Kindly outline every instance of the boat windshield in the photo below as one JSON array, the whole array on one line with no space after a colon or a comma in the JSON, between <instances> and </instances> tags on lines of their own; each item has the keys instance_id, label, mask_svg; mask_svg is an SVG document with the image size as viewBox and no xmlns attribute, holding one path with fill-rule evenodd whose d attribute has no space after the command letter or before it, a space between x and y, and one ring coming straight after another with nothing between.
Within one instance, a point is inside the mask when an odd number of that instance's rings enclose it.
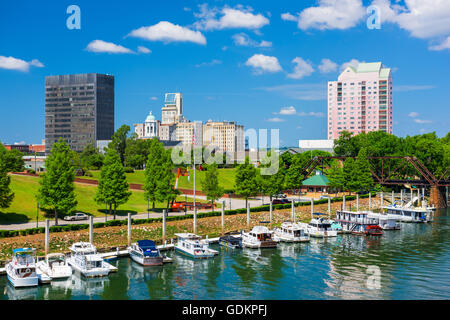
<instances>
[{"instance_id":1,"label":"boat windshield","mask_svg":"<svg viewBox=\"0 0 450 320\"><path fill-rule=\"evenodd\" d=\"M262 233L258 235L257 234L257 239L261 241L264 241L271 240L271 235L266 233Z\"/></svg>"}]
</instances>

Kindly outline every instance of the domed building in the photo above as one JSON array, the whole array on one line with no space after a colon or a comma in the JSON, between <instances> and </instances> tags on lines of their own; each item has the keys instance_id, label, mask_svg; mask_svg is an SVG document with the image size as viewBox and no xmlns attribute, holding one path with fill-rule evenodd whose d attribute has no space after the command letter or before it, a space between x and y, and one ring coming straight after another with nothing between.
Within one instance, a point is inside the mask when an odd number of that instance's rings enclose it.
<instances>
[{"instance_id":1,"label":"domed building","mask_svg":"<svg viewBox=\"0 0 450 320\"><path fill-rule=\"evenodd\" d=\"M150 112L146 118L144 123L136 124L134 124L136 136L140 139L150 139L156 137L158 137L159 131L159 127L160 121L156 119L151 110Z\"/></svg>"}]
</instances>

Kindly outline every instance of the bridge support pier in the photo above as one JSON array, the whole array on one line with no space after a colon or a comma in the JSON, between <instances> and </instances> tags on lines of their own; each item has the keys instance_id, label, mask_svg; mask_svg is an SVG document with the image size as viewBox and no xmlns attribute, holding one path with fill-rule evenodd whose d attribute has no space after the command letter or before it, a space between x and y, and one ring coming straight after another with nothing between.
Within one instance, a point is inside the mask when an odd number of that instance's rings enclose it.
<instances>
[{"instance_id":1,"label":"bridge support pier","mask_svg":"<svg viewBox=\"0 0 450 320\"><path fill-rule=\"evenodd\" d=\"M436 207L437 208L447 208L446 193L445 187L441 187L434 185L432 187L431 185L430 196L430 204Z\"/></svg>"}]
</instances>

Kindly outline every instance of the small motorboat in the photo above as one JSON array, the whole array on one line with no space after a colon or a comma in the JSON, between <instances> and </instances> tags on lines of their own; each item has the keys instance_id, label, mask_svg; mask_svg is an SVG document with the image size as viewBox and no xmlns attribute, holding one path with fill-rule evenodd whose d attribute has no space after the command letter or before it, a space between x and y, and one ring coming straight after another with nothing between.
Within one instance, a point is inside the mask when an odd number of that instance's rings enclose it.
<instances>
[{"instance_id":1,"label":"small motorboat","mask_svg":"<svg viewBox=\"0 0 450 320\"><path fill-rule=\"evenodd\" d=\"M381 236L383 234L382 229L379 225L368 225L364 233L368 236Z\"/></svg>"},{"instance_id":2,"label":"small motorboat","mask_svg":"<svg viewBox=\"0 0 450 320\"><path fill-rule=\"evenodd\" d=\"M60 280L69 278L72 274L72 269L68 263L64 254L62 253L51 253L53 254L48 254L45 260L39 261L37 264L37 273L41 275L41 278L45 278L45 276L49 277L51 281L52 280Z\"/></svg>"},{"instance_id":3,"label":"small motorboat","mask_svg":"<svg viewBox=\"0 0 450 320\"><path fill-rule=\"evenodd\" d=\"M88 242L78 242L73 244L70 248L71 252L71 256L67 260L69 265L76 271L77 271L84 276L89 278L92 277L98 277L107 276L114 267L108 263L103 260L101 256L97 252L96 247L92 244Z\"/></svg>"},{"instance_id":4,"label":"small motorboat","mask_svg":"<svg viewBox=\"0 0 450 320\"><path fill-rule=\"evenodd\" d=\"M19 248L13 250L13 257L11 262L6 265L6 269L7 277L10 282L15 288L20 287L28 287L37 286L39 282L38 277L36 273L36 266L35 262L36 254L36 250L33 248Z\"/></svg>"},{"instance_id":5,"label":"small motorboat","mask_svg":"<svg viewBox=\"0 0 450 320\"><path fill-rule=\"evenodd\" d=\"M337 230L333 230L331 226L331 221L327 219L322 217L323 218L313 218L310 222L307 227L307 233L312 237L326 238L327 237L336 237L337 235ZM325 215L322 213L314 213L314 215Z\"/></svg>"},{"instance_id":6,"label":"small motorboat","mask_svg":"<svg viewBox=\"0 0 450 320\"><path fill-rule=\"evenodd\" d=\"M163 257L153 241L151 240L140 240L128 247L128 251L130 256L132 260L142 265L147 266L158 266L163 265Z\"/></svg>"},{"instance_id":7,"label":"small motorboat","mask_svg":"<svg viewBox=\"0 0 450 320\"><path fill-rule=\"evenodd\" d=\"M275 241L288 242L305 242L310 241L310 237L306 234L304 229L299 225L295 223L289 222L283 222L280 227L274 230L274 237L273 237Z\"/></svg>"},{"instance_id":8,"label":"small motorboat","mask_svg":"<svg viewBox=\"0 0 450 320\"><path fill-rule=\"evenodd\" d=\"M272 239L272 233L267 227L263 226L256 226L249 232L244 232L242 236L242 243L244 247L253 248L276 248L278 243Z\"/></svg>"},{"instance_id":9,"label":"small motorboat","mask_svg":"<svg viewBox=\"0 0 450 320\"><path fill-rule=\"evenodd\" d=\"M210 258L218 254L218 251L209 248L209 244L206 240L201 240L200 236L190 233L179 233L175 234L178 238L175 246L175 250L183 254L193 258L200 259Z\"/></svg>"},{"instance_id":10,"label":"small motorboat","mask_svg":"<svg viewBox=\"0 0 450 320\"><path fill-rule=\"evenodd\" d=\"M242 248L242 237L240 236L226 235L219 238L219 245L224 246L224 247L233 249Z\"/></svg>"}]
</instances>

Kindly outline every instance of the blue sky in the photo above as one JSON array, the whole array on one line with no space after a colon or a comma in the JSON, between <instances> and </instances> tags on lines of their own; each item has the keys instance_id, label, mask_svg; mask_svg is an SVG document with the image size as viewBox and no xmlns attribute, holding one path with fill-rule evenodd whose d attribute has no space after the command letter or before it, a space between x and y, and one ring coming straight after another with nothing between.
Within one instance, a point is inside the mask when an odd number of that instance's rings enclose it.
<instances>
[{"instance_id":1,"label":"blue sky","mask_svg":"<svg viewBox=\"0 0 450 320\"><path fill-rule=\"evenodd\" d=\"M113 74L115 78L116 129L121 125L142 122L150 110L160 119L164 92L183 92L184 114L189 120L234 120L248 128L262 129L280 128L281 146L297 146L297 139L326 139L326 81L336 79L342 66L347 63L380 61L394 70L394 134L402 136L434 131L440 136L447 133L450 126L450 0L369 1L353 0L287 1L203 1L36 1L27 0L0 3L0 140L6 143L20 142L39 143L44 137L44 80L46 75L93 72ZM68 5L78 5L81 11L81 29L69 30L66 25ZM368 29L366 22L369 16L365 10L371 3L380 9L381 29Z\"/></svg>"}]
</instances>

